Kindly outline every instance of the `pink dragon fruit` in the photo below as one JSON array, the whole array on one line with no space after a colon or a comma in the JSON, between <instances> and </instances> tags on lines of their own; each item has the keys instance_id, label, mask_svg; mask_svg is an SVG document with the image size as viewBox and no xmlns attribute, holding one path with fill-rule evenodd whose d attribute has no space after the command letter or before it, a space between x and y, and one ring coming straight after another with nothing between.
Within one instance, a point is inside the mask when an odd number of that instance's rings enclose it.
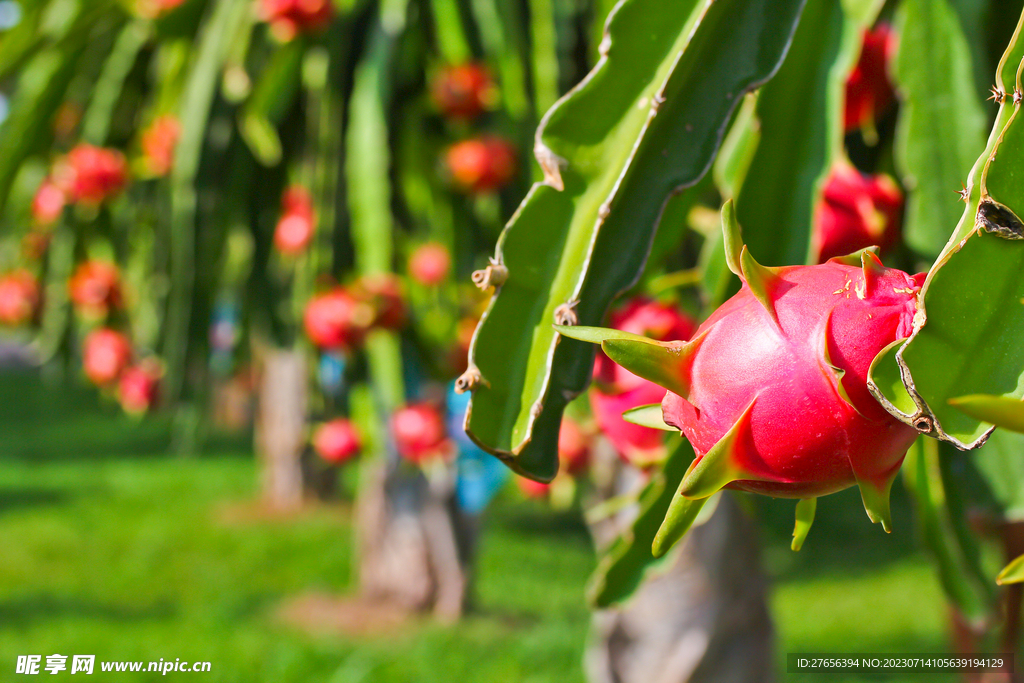
<instances>
[{"instance_id":1,"label":"pink dragon fruit","mask_svg":"<svg viewBox=\"0 0 1024 683\"><path fill-rule=\"evenodd\" d=\"M663 388L630 372L599 352L594 365L594 386L589 395L592 411L599 427L625 461L641 468L646 468L662 460L666 454L662 432L657 429L628 422L622 417L623 413L641 406L660 402L665 392ZM643 297L635 297L622 308L612 313L610 322L613 328L662 341L688 340L696 327L693 321L670 305L659 303Z\"/></svg>"},{"instance_id":2,"label":"pink dragon fruit","mask_svg":"<svg viewBox=\"0 0 1024 683\"><path fill-rule=\"evenodd\" d=\"M344 418L336 418L318 427L313 436L313 445L316 452L326 461L333 464L342 464L354 458L362 448L362 443L358 431L352 422Z\"/></svg>"},{"instance_id":3,"label":"pink dragon fruit","mask_svg":"<svg viewBox=\"0 0 1024 683\"><path fill-rule=\"evenodd\" d=\"M865 383L872 360L888 345L911 334L923 274L916 276L884 267L871 249L819 265L770 268L759 265L742 245L730 202L723 209L729 267L743 280L742 290L726 302L699 327L691 342L659 342L623 332L581 327L558 327L560 333L587 341L599 341L610 358L667 389L662 405L664 423L682 431L697 455L678 488L683 500L702 500L724 487L775 496L804 499L798 508L804 515L804 536L813 516L813 499L858 484L869 517L890 530L888 491L917 432L894 419L872 398Z\"/></svg>"},{"instance_id":4,"label":"pink dragon fruit","mask_svg":"<svg viewBox=\"0 0 1024 683\"><path fill-rule=\"evenodd\" d=\"M564 418L560 428L558 443L559 458L561 467L567 474L575 476L583 472L588 467L590 460L590 451L589 440L577 422L570 418Z\"/></svg>"},{"instance_id":5,"label":"pink dragon fruit","mask_svg":"<svg viewBox=\"0 0 1024 683\"><path fill-rule=\"evenodd\" d=\"M863 34L861 53L857 64L847 79L845 98L844 123L847 132L859 129L872 131L876 119L883 114L895 102L895 92L888 74L888 67L896 48L896 37L889 25L883 23Z\"/></svg>"}]
</instances>

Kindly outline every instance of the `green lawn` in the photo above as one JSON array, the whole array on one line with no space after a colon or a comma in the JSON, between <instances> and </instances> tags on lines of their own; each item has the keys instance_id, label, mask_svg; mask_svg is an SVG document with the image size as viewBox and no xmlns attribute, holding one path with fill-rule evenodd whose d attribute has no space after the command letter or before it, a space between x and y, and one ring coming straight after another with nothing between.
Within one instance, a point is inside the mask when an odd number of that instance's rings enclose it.
<instances>
[{"instance_id":1,"label":"green lawn","mask_svg":"<svg viewBox=\"0 0 1024 683\"><path fill-rule=\"evenodd\" d=\"M201 680L213 682L502 682L583 681L580 663L589 621L581 593L593 559L587 534L575 514L554 515L539 505L503 496L489 514L482 542L475 612L455 627L413 623L383 638L313 637L282 624L274 615L282 600L308 591L343 592L351 587L350 533L345 507L323 507L283 521L236 513L254 495L256 476L252 455L244 443L221 442L200 458L169 457L167 421L135 422L95 403L85 389L45 389L33 374L0 375L0 673L0 680L27 680L13 674L17 654L95 654L98 660L205 660L213 667ZM774 605L780 637L780 662L787 651L944 651L944 606L929 564L915 548L905 497L897 496L894 533L888 536L867 520L854 491L820 501L817 524L800 554L788 551L792 502L758 501L765 523L766 561L774 578ZM852 676L783 676L784 680L861 681ZM115 680L159 680L160 675L107 674ZM927 681L956 680L931 674Z\"/></svg>"}]
</instances>

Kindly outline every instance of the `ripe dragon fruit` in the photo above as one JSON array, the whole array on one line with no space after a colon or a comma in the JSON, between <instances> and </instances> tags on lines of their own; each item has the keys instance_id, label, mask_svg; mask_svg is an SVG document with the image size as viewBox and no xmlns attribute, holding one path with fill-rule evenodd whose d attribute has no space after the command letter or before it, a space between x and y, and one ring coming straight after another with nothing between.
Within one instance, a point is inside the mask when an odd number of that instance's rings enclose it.
<instances>
[{"instance_id":1,"label":"ripe dragon fruit","mask_svg":"<svg viewBox=\"0 0 1024 683\"><path fill-rule=\"evenodd\" d=\"M495 104L497 99L497 91L492 78L486 67L473 63L445 67L433 79L431 85L431 95L434 102L443 115L450 118L467 120L475 118Z\"/></svg>"},{"instance_id":2,"label":"ripe dragon fruit","mask_svg":"<svg viewBox=\"0 0 1024 683\"><path fill-rule=\"evenodd\" d=\"M30 320L35 314L40 302L40 288L37 280L32 274L25 270L17 270L0 277L0 324L11 326L15 326L23 324Z\"/></svg>"},{"instance_id":3,"label":"ripe dragon fruit","mask_svg":"<svg viewBox=\"0 0 1024 683\"><path fill-rule=\"evenodd\" d=\"M275 228L274 239L275 246L281 253L293 256L302 253L312 240L315 227L315 217L311 195L305 188L299 185L294 185L287 188L282 195L281 206L281 216Z\"/></svg>"},{"instance_id":4,"label":"ripe dragon fruit","mask_svg":"<svg viewBox=\"0 0 1024 683\"><path fill-rule=\"evenodd\" d=\"M66 193L60 186L48 177L39 186L34 196L32 204L32 217L37 225L45 227L54 224L61 216L67 201Z\"/></svg>"},{"instance_id":5,"label":"ripe dragon fruit","mask_svg":"<svg viewBox=\"0 0 1024 683\"><path fill-rule=\"evenodd\" d=\"M319 348L337 350L349 350L360 345L374 320L375 312L370 305L357 299L344 289L340 287L314 296L307 305L304 316L304 326L308 337Z\"/></svg>"},{"instance_id":6,"label":"ripe dragon fruit","mask_svg":"<svg viewBox=\"0 0 1024 683\"><path fill-rule=\"evenodd\" d=\"M890 531L889 489L917 432L894 419L872 398L865 383L872 360L888 345L911 334L923 274L916 276L884 267L870 249L819 265L770 268L759 265L742 245L730 202L723 209L728 264L744 283L740 292L726 302L699 327L691 342L659 342L623 332L593 328L558 326L564 336L600 343L610 358L668 390L662 402L663 423L680 430L693 446L696 456L680 485L674 506L700 501L725 487L773 496L801 499L794 549L800 546L813 518L814 498L858 484L869 517ZM670 509L667 522L670 527L683 517ZM668 536L679 530L662 528Z\"/></svg>"},{"instance_id":7,"label":"ripe dragon fruit","mask_svg":"<svg viewBox=\"0 0 1024 683\"><path fill-rule=\"evenodd\" d=\"M99 328L90 332L86 337L83 343L83 365L86 376L95 384L99 386L109 385L116 381L128 366L132 357L132 346L127 337L119 332L108 328Z\"/></svg>"},{"instance_id":8,"label":"ripe dragon fruit","mask_svg":"<svg viewBox=\"0 0 1024 683\"><path fill-rule=\"evenodd\" d=\"M332 0L262 0L260 10L261 18L269 23L272 35L281 42L288 42L300 34L316 33L325 30L334 17L334 6Z\"/></svg>"},{"instance_id":9,"label":"ripe dragon fruit","mask_svg":"<svg viewBox=\"0 0 1024 683\"><path fill-rule=\"evenodd\" d=\"M141 415L150 411L156 403L159 395L159 383L163 373L163 368L159 362L153 359L148 359L125 369L119 378L117 395L119 402L125 412L134 415Z\"/></svg>"},{"instance_id":10,"label":"ripe dragon fruit","mask_svg":"<svg viewBox=\"0 0 1024 683\"><path fill-rule=\"evenodd\" d=\"M180 135L181 128L179 120L173 115L167 114L158 117L142 132L140 142L143 163L148 173L155 177L164 177L171 171L173 165L175 148Z\"/></svg>"},{"instance_id":11,"label":"ripe dragon fruit","mask_svg":"<svg viewBox=\"0 0 1024 683\"><path fill-rule=\"evenodd\" d=\"M570 418L564 418L559 431L558 448L561 470L570 475L578 475L588 467L590 460L590 452L589 439L576 421Z\"/></svg>"},{"instance_id":12,"label":"ripe dragon fruit","mask_svg":"<svg viewBox=\"0 0 1024 683\"><path fill-rule=\"evenodd\" d=\"M128 183L128 166L124 155L116 149L98 147L84 143L76 146L54 168L54 180L74 202L90 205L97 205L118 195Z\"/></svg>"},{"instance_id":13,"label":"ripe dragon fruit","mask_svg":"<svg viewBox=\"0 0 1024 683\"><path fill-rule=\"evenodd\" d=\"M446 155L446 163L454 183L461 190L473 194L494 191L502 187L512 180L516 172L516 156L515 149L511 143L501 138L493 137L483 137L459 142L448 148Z\"/></svg>"},{"instance_id":14,"label":"ripe dragon fruit","mask_svg":"<svg viewBox=\"0 0 1024 683\"><path fill-rule=\"evenodd\" d=\"M439 243L426 243L416 248L409 257L408 264L408 273L413 280L425 286L435 286L443 283L451 267L451 258L447 248Z\"/></svg>"},{"instance_id":15,"label":"ripe dragon fruit","mask_svg":"<svg viewBox=\"0 0 1024 683\"><path fill-rule=\"evenodd\" d=\"M666 454L662 431L626 421L622 416L624 412L649 404L660 402L666 391L657 385L630 372L610 359L604 353L598 353L594 368L594 385L589 395L592 411L600 429L616 449L623 460L641 468L646 468L662 460ZM672 306L636 296L622 308L612 313L610 321L612 328L662 341L688 340L696 327L693 321Z\"/></svg>"},{"instance_id":16,"label":"ripe dragon fruit","mask_svg":"<svg viewBox=\"0 0 1024 683\"><path fill-rule=\"evenodd\" d=\"M869 176L861 173L847 161L842 161L834 168L825 185L823 196L816 213L812 245L819 264L829 259L876 245L883 254L899 240L903 198L900 189L890 177L883 174Z\"/></svg>"},{"instance_id":17,"label":"ripe dragon fruit","mask_svg":"<svg viewBox=\"0 0 1024 683\"><path fill-rule=\"evenodd\" d=\"M869 132L868 138L875 138L874 123L895 101L895 92L887 70L896 47L896 38L889 25L883 23L871 30L865 32L862 39L862 49L858 62L847 80L845 94L844 124L847 132L860 129Z\"/></svg>"},{"instance_id":18,"label":"ripe dragon fruit","mask_svg":"<svg viewBox=\"0 0 1024 683\"><path fill-rule=\"evenodd\" d=\"M360 452L362 446L359 434L352 422L344 418L337 418L319 426L313 436L313 445L316 452L326 461L333 464L342 464L350 460Z\"/></svg>"},{"instance_id":19,"label":"ripe dragon fruit","mask_svg":"<svg viewBox=\"0 0 1024 683\"><path fill-rule=\"evenodd\" d=\"M85 316L95 318L105 318L112 309L120 308L122 301L119 269L113 263L97 260L92 260L79 264L69 282L69 295L76 309Z\"/></svg>"},{"instance_id":20,"label":"ripe dragon fruit","mask_svg":"<svg viewBox=\"0 0 1024 683\"><path fill-rule=\"evenodd\" d=\"M415 403L403 407L394 413L391 420L392 435L399 455L415 465L420 465L429 460L448 457L452 453L454 446L448 438L444 418L436 406L430 403Z\"/></svg>"}]
</instances>

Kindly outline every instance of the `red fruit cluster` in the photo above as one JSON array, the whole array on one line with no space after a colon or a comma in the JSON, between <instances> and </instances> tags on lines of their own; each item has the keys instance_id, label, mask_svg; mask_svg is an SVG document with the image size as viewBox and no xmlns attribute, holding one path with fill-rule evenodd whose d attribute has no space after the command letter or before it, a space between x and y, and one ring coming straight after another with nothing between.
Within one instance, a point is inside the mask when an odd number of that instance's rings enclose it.
<instances>
[{"instance_id":1,"label":"red fruit cluster","mask_svg":"<svg viewBox=\"0 0 1024 683\"><path fill-rule=\"evenodd\" d=\"M90 380L98 386L109 386L118 380L129 366L133 355L131 343L125 335L110 328L99 328L90 332L86 337L83 343L83 365L85 373Z\"/></svg>"},{"instance_id":2,"label":"red fruit cluster","mask_svg":"<svg viewBox=\"0 0 1024 683\"><path fill-rule=\"evenodd\" d=\"M899 240L903 196L895 182L887 175L869 176L861 173L848 162L842 162L835 167L825 186L822 201L817 210L813 240L817 260L820 264L831 258L863 249L870 246L878 246L883 253Z\"/></svg>"},{"instance_id":3,"label":"red fruit cluster","mask_svg":"<svg viewBox=\"0 0 1024 683\"><path fill-rule=\"evenodd\" d=\"M286 42L292 40L296 35L319 32L326 28L334 17L334 8L331 0L261 0L261 15L263 20L269 23L273 34L279 41Z\"/></svg>"},{"instance_id":4,"label":"red fruit cluster","mask_svg":"<svg viewBox=\"0 0 1024 683\"><path fill-rule=\"evenodd\" d=\"M435 286L441 284L447 276L451 266L451 258L447 249L444 245L437 243L429 243L418 246L411 254L408 261L408 273L413 280L425 286Z\"/></svg>"},{"instance_id":5,"label":"red fruit cluster","mask_svg":"<svg viewBox=\"0 0 1024 683\"><path fill-rule=\"evenodd\" d=\"M87 144L79 144L70 151L67 156L55 165L53 179L56 184L65 194L67 201L92 205L97 205L119 194L128 183L128 167L124 155L118 150L102 148Z\"/></svg>"},{"instance_id":6,"label":"red fruit cluster","mask_svg":"<svg viewBox=\"0 0 1024 683\"><path fill-rule=\"evenodd\" d=\"M436 106L446 117L466 120L475 118L495 104L497 92L494 82L488 70L482 64L468 63L459 65L447 66L438 72L431 83L431 95Z\"/></svg>"},{"instance_id":7,"label":"red fruit cluster","mask_svg":"<svg viewBox=\"0 0 1024 683\"><path fill-rule=\"evenodd\" d=\"M516 172L516 154L514 146L506 140L492 136L467 140L451 145L446 154L446 162L454 184L464 191L474 194L497 190L512 180Z\"/></svg>"},{"instance_id":8,"label":"red fruit cluster","mask_svg":"<svg viewBox=\"0 0 1024 683\"><path fill-rule=\"evenodd\" d=\"M625 461L643 469L663 459L665 455L664 437L659 430L627 422L622 416L624 412L645 405L660 403L665 393L664 389L616 364L605 353L599 352L594 365L594 386L589 396L593 414L598 426ZM643 297L635 297L611 315L611 327L660 341L689 340L696 326L690 318L671 305L656 302Z\"/></svg>"},{"instance_id":9,"label":"red fruit cluster","mask_svg":"<svg viewBox=\"0 0 1024 683\"><path fill-rule=\"evenodd\" d=\"M895 100L894 88L888 74L887 67L896 49L896 38L888 24L881 24L864 33L861 53L857 64L847 80L844 115L845 128L847 132L872 127L876 118L885 113Z\"/></svg>"},{"instance_id":10,"label":"red fruit cluster","mask_svg":"<svg viewBox=\"0 0 1024 683\"><path fill-rule=\"evenodd\" d=\"M157 402L159 393L159 383L163 373L163 367L153 359L148 359L135 365L125 368L119 379L117 395L121 406L128 414L139 415L149 412Z\"/></svg>"},{"instance_id":11,"label":"red fruit cluster","mask_svg":"<svg viewBox=\"0 0 1024 683\"><path fill-rule=\"evenodd\" d=\"M24 270L17 270L0 277L0 324L11 326L21 325L32 319L40 302L40 292L38 282L32 274Z\"/></svg>"},{"instance_id":12,"label":"red fruit cluster","mask_svg":"<svg viewBox=\"0 0 1024 683\"><path fill-rule=\"evenodd\" d=\"M401 457L418 466L429 460L448 457L452 452L453 446L448 438L443 415L437 407L429 403L416 403L405 406L394 413L391 420L391 429L396 449Z\"/></svg>"},{"instance_id":13,"label":"red fruit cluster","mask_svg":"<svg viewBox=\"0 0 1024 683\"><path fill-rule=\"evenodd\" d=\"M154 176L159 177L167 175L173 166L175 148L181 131L180 123L174 115L164 115L155 119L142 133L140 143L143 156L143 162L148 172Z\"/></svg>"},{"instance_id":14,"label":"red fruit cluster","mask_svg":"<svg viewBox=\"0 0 1024 683\"><path fill-rule=\"evenodd\" d=\"M318 427L313 436L313 445L316 452L326 461L333 464L342 464L350 460L358 454L362 446L359 434L355 427L349 420L342 418L336 418Z\"/></svg>"},{"instance_id":15,"label":"red fruit cluster","mask_svg":"<svg viewBox=\"0 0 1024 683\"><path fill-rule=\"evenodd\" d=\"M281 253L288 255L296 255L302 253L307 247L312 239L315 227L314 213L311 194L303 187L296 184L287 188L283 193L281 203L282 212L275 229L274 238L274 244Z\"/></svg>"},{"instance_id":16,"label":"red fruit cluster","mask_svg":"<svg viewBox=\"0 0 1024 683\"><path fill-rule=\"evenodd\" d=\"M69 292L73 305L84 315L96 318L105 318L110 310L120 307L122 300L119 271L115 265L105 261L91 260L79 265L69 282Z\"/></svg>"}]
</instances>

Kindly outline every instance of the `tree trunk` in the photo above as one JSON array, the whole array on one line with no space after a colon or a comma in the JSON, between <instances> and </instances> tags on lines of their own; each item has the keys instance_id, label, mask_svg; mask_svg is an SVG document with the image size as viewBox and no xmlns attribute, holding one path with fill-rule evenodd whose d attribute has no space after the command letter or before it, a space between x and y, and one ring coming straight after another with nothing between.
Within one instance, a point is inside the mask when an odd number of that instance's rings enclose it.
<instances>
[{"instance_id":1,"label":"tree trunk","mask_svg":"<svg viewBox=\"0 0 1024 683\"><path fill-rule=\"evenodd\" d=\"M357 549L360 560L359 574L362 593L372 599L394 602L411 611L430 611L442 621L454 621L462 614L468 593L471 551L475 541L475 521L457 509L454 497L454 469L431 470L429 478L424 473L400 464L394 467L382 462L368 464L365 479L360 487L357 514Z\"/></svg>"},{"instance_id":2,"label":"tree trunk","mask_svg":"<svg viewBox=\"0 0 1024 683\"><path fill-rule=\"evenodd\" d=\"M624 606L595 612L592 621L591 643L584 659L590 683L763 683L774 679L774 633L766 601L767 582L760 568L760 554L755 527L729 495L724 494L708 521L688 532L670 565L647 579ZM591 527L600 548L622 530L632 519L627 516ZM615 477L619 491L636 484L637 472L628 466L620 466Z\"/></svg>"},{"instance_id":3,"label":"tree trunk","mask_svg":"<svg viewBox=\"0 0 1024 683\"><path fill-rule=\"evenodd\" d=\"M305 360L302 351L295 349L264 348L261 354L261 371L258 380L258 411L256 423L256 447L262 462L262 490L264 503L271 509L277 511L290 511L300 508L303 502L303 476L301 458L306 446L307 416L307 377Z\"/></svg>"}]
</instances>

